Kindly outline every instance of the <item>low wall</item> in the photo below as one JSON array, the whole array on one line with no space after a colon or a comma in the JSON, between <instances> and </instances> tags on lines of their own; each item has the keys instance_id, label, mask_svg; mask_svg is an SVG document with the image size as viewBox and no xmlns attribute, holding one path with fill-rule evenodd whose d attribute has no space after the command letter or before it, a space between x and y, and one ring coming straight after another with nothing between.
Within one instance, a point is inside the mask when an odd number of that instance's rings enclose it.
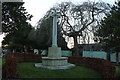
<instances>
[{"instance_id":1,"label":"low wall","mask_svg":"<svg viewBox=\"0 0 120 80\"><path fill-rule=\"evenodd\" d=\"M67 50L61 50L61 55L64 56L72 56L72 52ZM49 51L43 50L41 54L42 55L46 55L48 52Z\"/></svg>"},{"instance_id":2,"label":"low wall","mask_svg":"<svg viewBox=\"0 0 120 80\"><path fill-rule=\"evenodd\" d=\"M103 51L83 51L83 56L81 57L90 57L99 58L107 60L107 53ZM61 51L62 56L72 56L72 51L64 50ZM110 61L112 62L116 62L116 53L111 53L110 56ZM43 50L42 55L46 55L47 53L47 51L45 50ZM119 57L120 59L120 55L119 53ZM120 60L119 61L120 63Z\"/></svg>"},{"instance_id":3,"label":"low wall","mask_svg":"<svg viewBox=\"0 0 120 80\"><path fill-rule=\"evenodd\" d=\"M107 60L107 53L103 51L83 51L83 57L90 57L99 58Z\"/></svg>"},{"instance_id":4,"label":"low wall","mask_svg":"<svg viewBox=\"0 0 120 80\"><path fill-rule=\"evenodd\" d=\"M83 57L90 57L99 58L107 60L107 53L103 51L83 51ZM110 56L110 61L112 62L116 62L116 53L111 53ZM120 52L119 54L119 63L120 61Z\"/></svg>"}]
</instances>

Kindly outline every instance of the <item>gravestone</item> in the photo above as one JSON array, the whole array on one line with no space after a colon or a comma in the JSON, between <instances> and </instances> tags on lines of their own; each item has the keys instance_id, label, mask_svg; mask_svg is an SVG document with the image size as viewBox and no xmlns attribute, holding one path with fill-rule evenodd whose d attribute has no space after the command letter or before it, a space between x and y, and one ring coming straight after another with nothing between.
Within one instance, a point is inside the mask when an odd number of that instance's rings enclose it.
<instances>
[{"instance_id":1,"label":"gravestone","mask_svg":"<svg viewBox=\"0 0 120 80\"><path fill-rule=\"evenodd\" d=\"M36 54L40 54L39 53L38 49L34 49L34 53Z\"/></svg>"}]
</instances>

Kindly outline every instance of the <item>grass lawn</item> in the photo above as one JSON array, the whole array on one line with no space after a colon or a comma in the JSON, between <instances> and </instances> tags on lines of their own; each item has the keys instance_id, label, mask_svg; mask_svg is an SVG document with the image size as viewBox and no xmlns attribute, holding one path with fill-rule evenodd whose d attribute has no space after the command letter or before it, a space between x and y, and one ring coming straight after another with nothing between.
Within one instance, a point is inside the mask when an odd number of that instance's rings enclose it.
<instances>
[{"instance_id":1,"label":"grass lawn","mask_svg":"<svg viewBox=\"0 0 120 80\"><path fill-rule=\"evenodd\" d=\"M5 62L5 59L4 58L0 58L0 67L1 69L3 64L4 66Z\"/></svg>"},{"instance_id":2,"label":"grass lawn","mask_svg":"<svg viewBox=\"0 0 120 80\"><path fill-rule=\"evenodd\" d=\"M3 60L0 56L0 70L2 68L3 62L2 63Z\"/></svg>"},{"instance_id":3,"label":"grass lawn","mask_svg":"<svg viewBox=\"0 0 120 80\"><path fill-rule=\"evenodd\" d=\"M65 70L51 70L40 68L38 68L34 67L34 65L35 63L28 62L30 63L24 62L26 63L19 63L18 68L18 74L19 78L102 78L101 74L96 71L86 67L81 66L77 66L73 68Z\"/></svg>"},{"instance_id":4,"label":"grass lawn","mask_svg":"<svg viewBox=\"0 0 120 80\"><path fill-rule=\"evenodd\" d=\"M118 75L120 78L120 66L116 66L117 77Z\"/></svg>"}]
</instances>

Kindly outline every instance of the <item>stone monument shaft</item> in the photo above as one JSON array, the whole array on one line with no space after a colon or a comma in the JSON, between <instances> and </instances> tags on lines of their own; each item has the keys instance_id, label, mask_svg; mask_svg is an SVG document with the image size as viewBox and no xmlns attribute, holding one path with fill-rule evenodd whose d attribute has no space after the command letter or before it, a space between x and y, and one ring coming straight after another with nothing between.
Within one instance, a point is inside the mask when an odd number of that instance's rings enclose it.
<instances>
[{"instance_id":1,"label":"stone monument shaft","mask_svg":"<svg viewBox=\"0 0 120 80\"><path fill-rule=\"evenodd\" d=\"M53 18L53 24L52 37L52 46L56 46L57 48L57 18L58 16L56 11L55 11L52 16Z\"/></svg>"}]
</instances>

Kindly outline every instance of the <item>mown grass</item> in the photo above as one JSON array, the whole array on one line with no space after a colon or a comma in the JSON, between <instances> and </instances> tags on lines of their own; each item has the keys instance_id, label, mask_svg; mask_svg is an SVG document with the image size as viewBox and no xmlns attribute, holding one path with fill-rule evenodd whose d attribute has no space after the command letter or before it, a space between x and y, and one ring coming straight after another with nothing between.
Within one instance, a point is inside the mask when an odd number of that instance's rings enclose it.
<instances>
[{"instance_id":1,"label":"mown grass","mask_svg":"<svg viewBox=\"0 0 120 80\"><path fill-rule=\"evenodd\" d=\"M120 66L116 66L116 68L117 76L120 77Z\"/></svg>"},{"instance_id":2,"label":"mown grass","mask_svg":"<svg viewBox=\"0 0 120 80\"><path fill-rule=\"evenodd\" d=\"M101 74L94 70L86 67L81 66L77 66L73 68L65 70L51 70L40 68L38 68L34 67L34 65L35 63L28 62L30 63L25 62L23 63L19 63L18 68L18 77L21 78L102 78Z\"/></svg>"}]
</instances>

